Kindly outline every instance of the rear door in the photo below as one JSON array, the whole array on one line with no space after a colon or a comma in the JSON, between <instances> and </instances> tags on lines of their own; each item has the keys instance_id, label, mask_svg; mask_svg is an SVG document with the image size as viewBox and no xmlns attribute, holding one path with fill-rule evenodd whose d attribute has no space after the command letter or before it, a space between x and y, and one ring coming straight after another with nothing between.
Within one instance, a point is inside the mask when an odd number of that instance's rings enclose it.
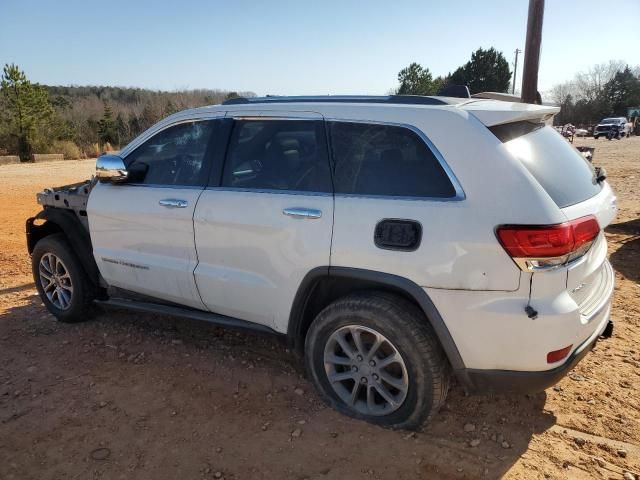
<instances>
[{"instance_id":1,"label":"rear door","mask_svg":"<svg viewBox=\"0 0 640 480\"><path fill-rule=\"evenodd\" d=\"M194 215L195 236L199 261L195 274L197 285L206 307L214 312L269 326L279 331L286 331L290 309L299 285L307 273L315 267L329 265L333 217L333 196L323 116L309 112L255 112L250 116L246 113L231 115L233 123L223 171L202 194Z\"/></svg>"},{"instance_id":2,"label":"rear door","mask_svg":"<svg viewBox=\"0 0 640 480\"><path fill-rule=\"evenodd\" d=\"M196 287L193 273L197 263L193 225L193 215L199 198L207 182L210 168L209 151L215 137L216 120L184 121L171 125L157 133L124 158L128 169L142 172L137 183L115 185L98 183L91 193L88 206L89 224L95 259L101 273L109 285L187 306L204 309Z\"/></svg>"}]
</instances>

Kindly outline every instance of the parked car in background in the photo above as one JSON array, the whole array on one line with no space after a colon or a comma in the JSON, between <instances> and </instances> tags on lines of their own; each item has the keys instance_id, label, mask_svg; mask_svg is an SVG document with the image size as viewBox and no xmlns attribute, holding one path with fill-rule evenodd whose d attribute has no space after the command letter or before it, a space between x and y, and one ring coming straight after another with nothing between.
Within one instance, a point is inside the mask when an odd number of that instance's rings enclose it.
<instances>
[{"instance_id":1,"label":"parked car in background","mask_svg":"<svg viewBox=\"0 0 640 480\"><path fill-rule=\"evenodd\" d=\"M621 139L630 135L631 126L625 117L613 117L611 118L605 118L595 127L593 135L594 139L597 139L602 136Z\"/></svg>"}]
</instances>

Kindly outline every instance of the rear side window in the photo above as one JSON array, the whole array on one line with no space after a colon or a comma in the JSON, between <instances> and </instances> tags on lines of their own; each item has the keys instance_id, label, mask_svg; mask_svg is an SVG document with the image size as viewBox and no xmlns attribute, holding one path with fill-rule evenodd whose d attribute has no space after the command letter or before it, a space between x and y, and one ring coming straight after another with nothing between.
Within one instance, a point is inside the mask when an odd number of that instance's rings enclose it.
<instances>
[{"instance_id":1,"label":"rear side window","mask_svg":"<svg viewBox=\"0 0 640 480\"><path fill-rule=\"evenodd\" d=\"M435 198L439 197L446 198L454 197L456 192L449 178L434 154L421 138L414 131L399 126L346 122L330 122L331 147L335 164L334 184L336 193L348 194Z\"/></svg>"},{"instance_id":2,"label":"rear side window","mask_svg":"<svg viewBox=\"0 0 640 480\"><path fill-rule=\"evenodd\" d=\"M323 122L308 120L241 120L235 122L223 174L222 186L237 188L321 192L331 193L331 176Z\"/></svg>"},{"instance_id":3,"label":"rear side window","mask_svg":"<svg viewBox=\"0 0 640 480\"><path fill-rule=\"evenodd\" d=\"M505 146L514 157L518 158L559 207L564 208L586 200L599 193L602 187L597 181L593 166L557 132L551 126L546 126L505 142Z\"/></svg>"}]
</instances>

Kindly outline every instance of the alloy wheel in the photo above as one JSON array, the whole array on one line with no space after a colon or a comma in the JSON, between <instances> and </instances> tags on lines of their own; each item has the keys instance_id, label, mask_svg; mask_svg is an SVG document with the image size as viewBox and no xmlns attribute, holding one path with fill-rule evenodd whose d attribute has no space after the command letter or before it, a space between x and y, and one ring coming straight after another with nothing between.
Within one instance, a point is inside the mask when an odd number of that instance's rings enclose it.
<instances>
[{"instance_id":1,"label":"alloy wheel","mask_svg":"<svg viewBox=\"0 0 640 480\"><path fill-rule=\"evenodd\" d=\"M60 310L67 310L71 304L73 293L73 286L71 278L67 268L60 258L52 253L45 253L41 258L39 264L39 271L40 283L47 298L52 305Z\"/></svg>"},{"instance_id":2,"label":"alloy wheel","mask_svg":"<svg viewBox=\"0 0 640 480\"><path fill-rule=\"evenodd\" d=\"M370 328L358 325L349 325L340 328L331 334L324 348L324 365L326 374L333 390L347 405L362 414L375 416L388 415L401 407L408 393L409 383L406 365L400 353L390 340L380 333Z\"/></svg>"}]
</instances>

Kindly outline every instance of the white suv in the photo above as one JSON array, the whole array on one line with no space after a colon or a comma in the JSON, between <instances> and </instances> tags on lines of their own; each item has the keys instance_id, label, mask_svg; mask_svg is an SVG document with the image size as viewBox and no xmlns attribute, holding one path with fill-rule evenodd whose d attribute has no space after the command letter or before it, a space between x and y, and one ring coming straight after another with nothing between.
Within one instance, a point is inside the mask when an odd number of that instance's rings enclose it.
<instances>
[{"instance_id":1,"label":"white suv","mask_svg":"<svg viewBox=\"0 0 640 480\"><path fill-rule=\"evenodd\" d=\"M468 392L520 392L541 390L560 380L610 327L609 312L614 280L603 230L616 215L616 200L602 170L594 168L549 125L558 108L488 100L395 96L387 97L275 97L244 99L173 114L141 135L117 155L105 155L97 159L97 181L49 190L37 195L44 211L26 223L36 285L47 308L62 322L86 319L94 301L207 320L221 325L280 333L305 360L308 374L325 401L343 413L386 426L416 429L443 404L453 374Z\"/></svg>"}]
</instances>

